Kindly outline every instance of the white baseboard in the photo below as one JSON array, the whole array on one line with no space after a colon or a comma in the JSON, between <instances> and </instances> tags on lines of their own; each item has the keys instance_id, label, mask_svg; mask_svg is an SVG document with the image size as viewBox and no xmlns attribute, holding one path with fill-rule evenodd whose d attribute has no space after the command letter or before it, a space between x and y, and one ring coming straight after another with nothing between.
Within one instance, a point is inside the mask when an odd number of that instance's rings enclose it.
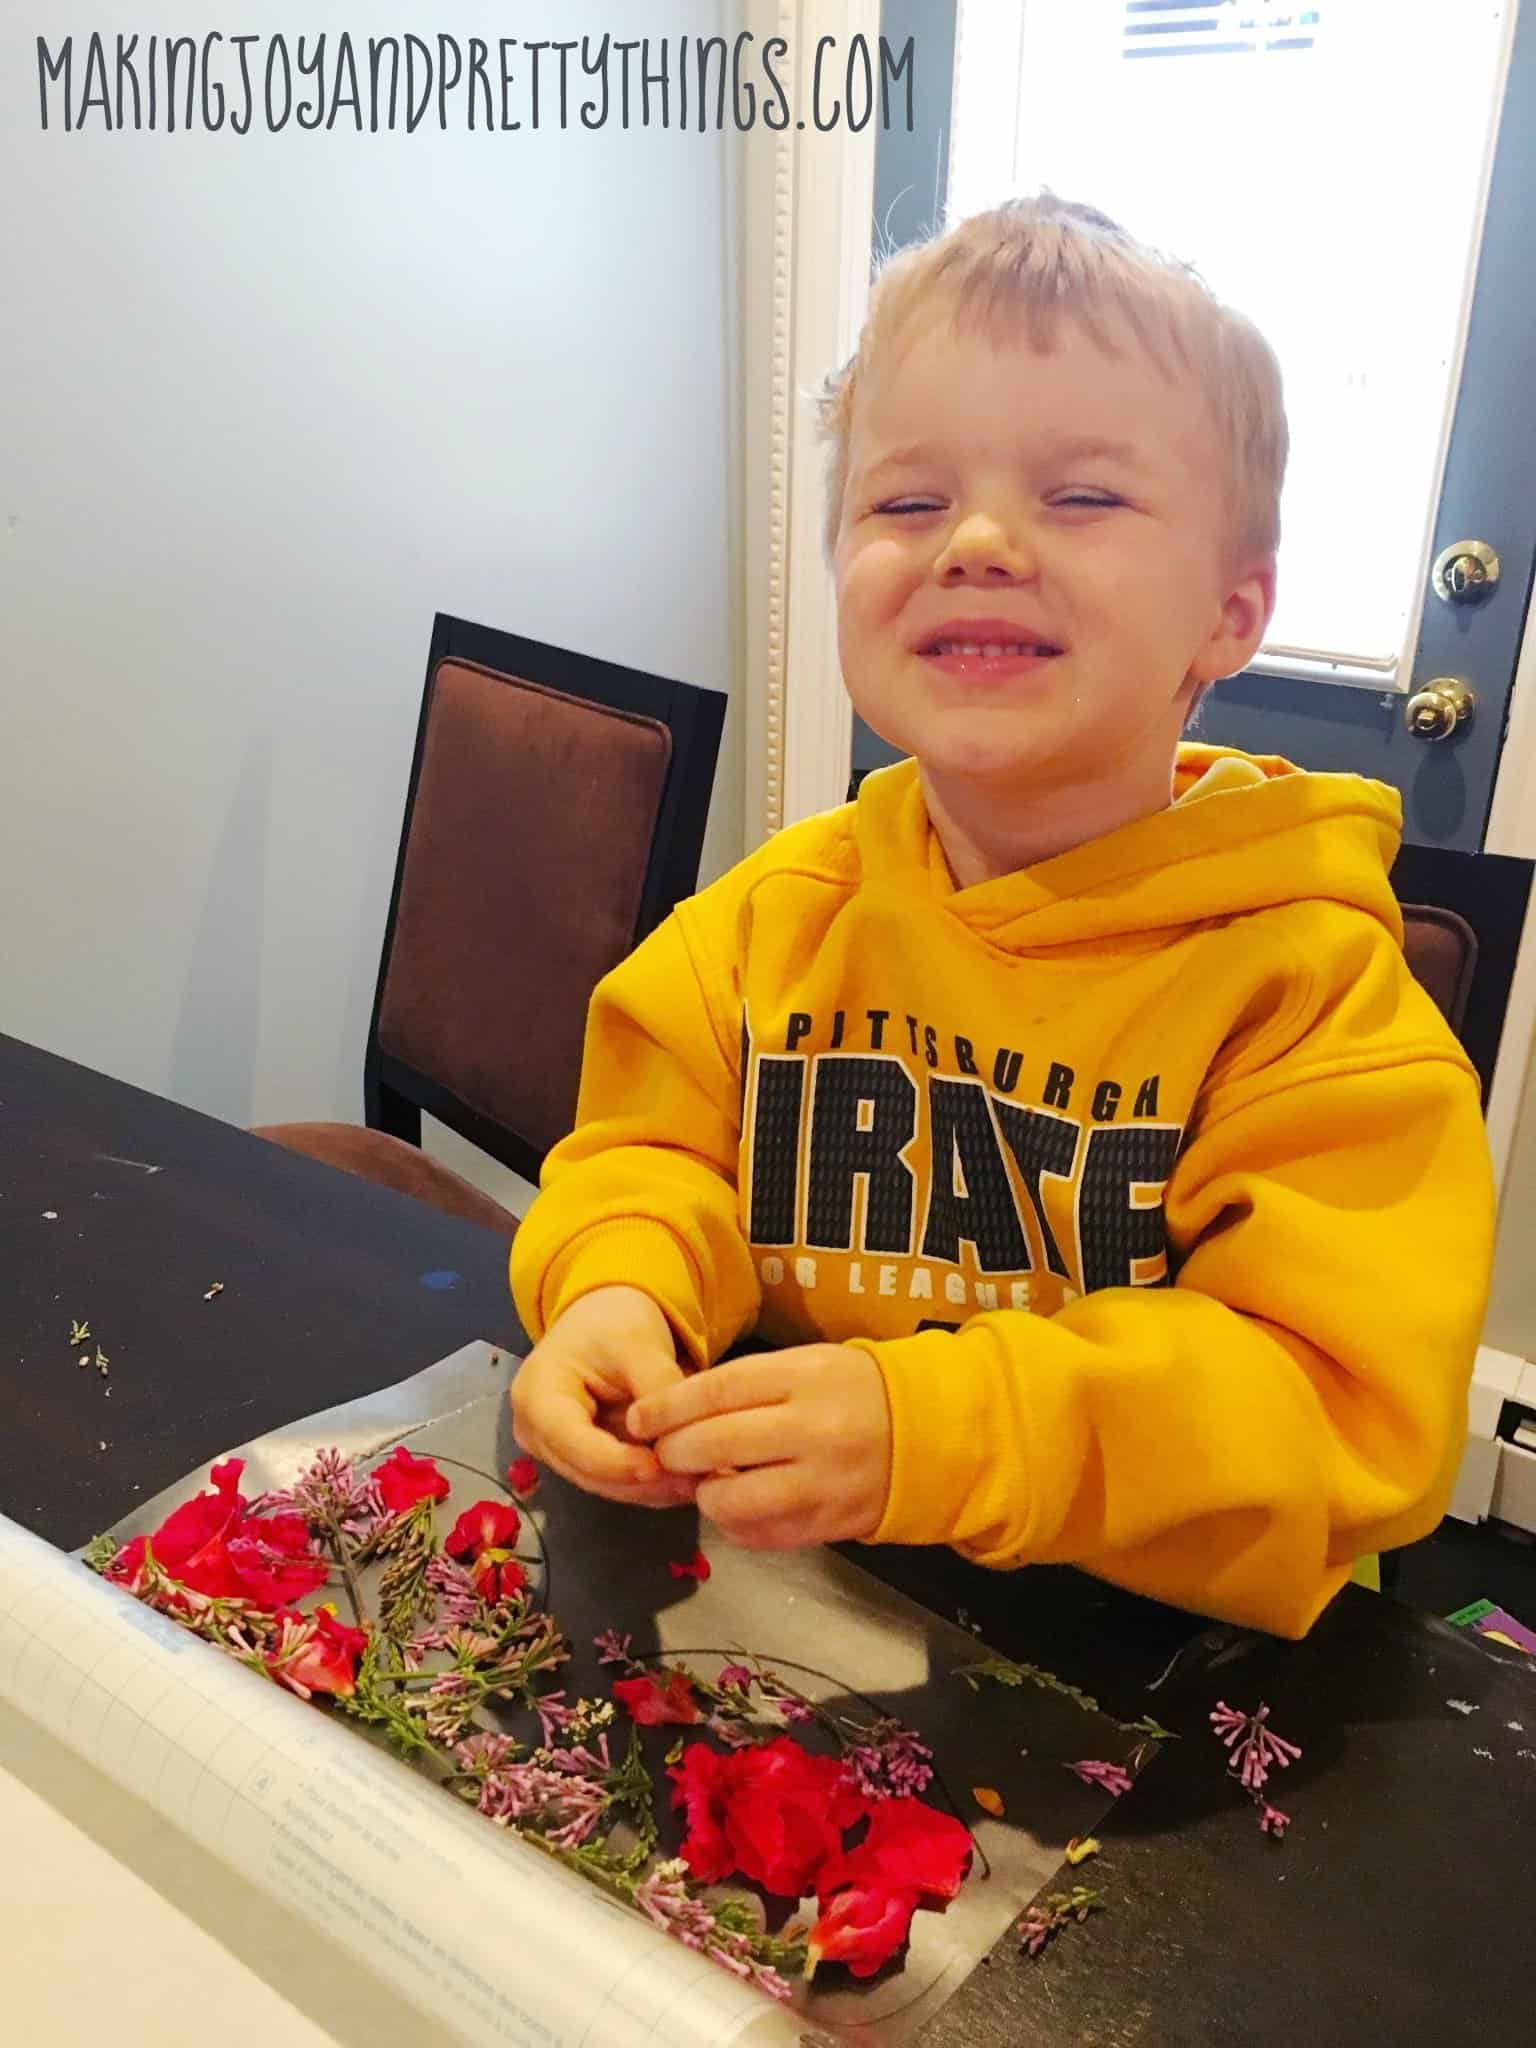
<instances>
[{"instance_id":1,"label":"white baseboard","mask_svg":"<svg viewBox=\"0 0 1536 2048\"><path fill-rule=\"evenodd\" d=\"M1448 1515L1469 1522L1480 1522L1492 1514L1536 1530L1536 1504L1529 1523L1507 1511L1514 1508L1522 1512L1526 1493L1524 1471L1512 1469L1505 1480L1503 1454L1515 1447L1499 1443L1497 1431L1503 1405L1507 1400L1526 1399L1536 1409L1536 1366L1517 1355L1480 1345L1468 1398L1468 1437Z\"/></svg>"}]
</instances>

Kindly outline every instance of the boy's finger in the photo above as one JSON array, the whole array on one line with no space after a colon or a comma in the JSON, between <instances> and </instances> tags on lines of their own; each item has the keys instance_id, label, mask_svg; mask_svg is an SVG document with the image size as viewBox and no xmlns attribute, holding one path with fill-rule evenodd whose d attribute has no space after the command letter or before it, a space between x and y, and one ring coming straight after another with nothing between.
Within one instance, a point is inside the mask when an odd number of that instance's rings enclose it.
<instances>
[{"instance_id":1,"label":"boy's finger","mask_svg":"<svg viewBox=\"0 0 1536 2048\"><path fill-rule=\"evenodd\" d=\"M686 1375L676 1359L659 1350L646 1350L626 1356L619 1375L631 1398L636 1401L684 1383Z\"/></svg>"},{"instance_id":2,"label":"boy's finger","mask_svg":"<svg viewBox=\"0 0 1536 2048\"><path fill-rule=\"evenodd\" d=\"M729 1539L746 1547L789 1548L809 1540L804 1532L810 1519L810 1504L804 1499L802 1482L793 1466L779 1465L702 1481L695 1491L699 1513L718 1526Z\"/></svg>"},{"instance_id":3,"label":"boy's finger","mask_svg":"<svg viewBox=\"0 0 1536 2048\"><path fill-rule=\"evenodd\" d=\"M594 1422L586 1402L575 1393L550 1391L540 1400L537 1423L543 1455L576 1483L590 1489L602 1484L628 1486L653 1484L665 1476L652 1451L640 1445L625 1445Z\"/></svg>"},{"instance_id":4,"label":"boy's finger","mask_svg":"<svg viewBox=\"0 0 1536 2048\"><path fill-rule=\"evenodd\" d=\"M637 1439L650 1439L697 1421L738 1410L772 1406L787 1400L794 1376L773 1357L736 1360L686 1378L680 1384L637 1400L629 1410L627 1424L630 1434Z\"/></svg>"},{"instance_id":5,"label":"boy's finger","mask_svg":"<svg viewBox=\"0 0 1536 2048\"><path fill-rule=\"evenodd\" d=\"M696 1482L684 1475L663 1474L660 1480L650 1484L629 1485L595 1481L583 1472L566 1466L561 1460L545 1451L540 1453L541 1464L584 1492L625 1505L662 1509L692 1504Z\"/></svg>"},{"instance_id":6,"label":"boy's finger","mask_svg":"<svg viewBox=\"0 0 1536 2048\"><path fill-rule=\"evenodd\" d=\"M758 1467L791 1459L804 1446L794 1440L790 1408L783 1404L747 1409L685 1425L654 1440L655 1455L664 1469L674 1474L714 1475L729 1469Z\"/></svg>"}]
</instances>

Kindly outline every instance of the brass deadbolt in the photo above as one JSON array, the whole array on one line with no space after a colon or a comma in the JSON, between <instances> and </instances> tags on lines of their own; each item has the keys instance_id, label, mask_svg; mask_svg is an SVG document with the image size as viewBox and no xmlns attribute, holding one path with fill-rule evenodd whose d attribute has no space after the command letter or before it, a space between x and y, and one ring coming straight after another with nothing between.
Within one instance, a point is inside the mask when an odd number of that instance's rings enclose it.
<instances>
[{"instance_id":1,"label":"brass deadbolt","mask_svg":"<svg viewBox=\"0 0 1536 2048\"><path fill-rule=\"evenodd\" d=\"M1442 551L1435 561L1431 573L1432 588L1442 600L1460 605L1478 602L1490 594L1500 579L1500 559L1492 547L1479 539L1456 543Z\"/></svg>"},{"instance_id":2,"label":"brass deadbolt","mask_svg":"<svg viewBox=\"0 0 1536 2048\"><path fill-rule=\"evenodd\" d=\"M1406 728L1415 736L1428 741L1441 741L1451 736L1472 718L1475 708L1475 696L1468 686L1456 678L1443 677L1434 679L1410 698L1406 707Z\"/></svg>"}]
</instances>

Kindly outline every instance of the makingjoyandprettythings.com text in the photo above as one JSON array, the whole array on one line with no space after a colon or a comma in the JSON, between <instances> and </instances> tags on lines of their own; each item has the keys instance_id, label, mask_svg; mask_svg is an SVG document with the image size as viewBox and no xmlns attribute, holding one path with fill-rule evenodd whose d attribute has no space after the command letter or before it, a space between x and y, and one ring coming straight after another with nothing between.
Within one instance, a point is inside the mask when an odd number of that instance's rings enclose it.
<instances>
[{"instance_id":1,"label":"makingjoyandprettythings.com text","mask_svg":"<svg viewBox=\"0 0 1536 2048\"><path fill-rule=\"evenodd\" d=\"M492 134L553 128L775 131L914 127L915 37L894 49L884 36L820 37L800 68L783 37L759 38L745 30L734 37L616 37L609 34L540 40L404 36L209 34L202 36L36 37L41 128L61 132L267 130L417 133L422 127Z\"/></svg>"}]
</instances>

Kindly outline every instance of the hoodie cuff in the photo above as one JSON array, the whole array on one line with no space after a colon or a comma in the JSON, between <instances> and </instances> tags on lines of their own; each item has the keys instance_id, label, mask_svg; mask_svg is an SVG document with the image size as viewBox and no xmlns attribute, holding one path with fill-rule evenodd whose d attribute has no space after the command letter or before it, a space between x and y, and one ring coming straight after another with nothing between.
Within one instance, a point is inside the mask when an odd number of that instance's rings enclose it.
<instances>
[{"instance_id":1,"label":"hoodie cuff","mask_svg":"<svg viewBox=\"0 0 1536 2048\"><path fill-rule=\"evenodd\" d=\"M878 1544L936 1545L958 1543L990 1517L979 1499L996 1455L991 1440L997 1421L995 1405L974 1363L958 1356L954 1332L931 1331L891 1340L847 1339L849 1346L869 1354L882 1374L892 1426L890 1488L881 1522L868 1541Z\"/></svg>"},{"instance_id":2,"label":"hoodie cuff","mask_svg":"<svg viewBox=\"0 0 1536 2048\"><path fill-rule=\"evenodd\" d=\"M691 1368L701 1369L709 1363L708 1333L702 1312L697 1274L689 1257L672 1232L651 1221L627 1218L593 1225L566 1244L548 1266L539 1289L539 1311L543 1324L541 1335L581 1296L613 1284L633 1287L652 1298L666 1316Z\"/></svg>"}]
</instances>

